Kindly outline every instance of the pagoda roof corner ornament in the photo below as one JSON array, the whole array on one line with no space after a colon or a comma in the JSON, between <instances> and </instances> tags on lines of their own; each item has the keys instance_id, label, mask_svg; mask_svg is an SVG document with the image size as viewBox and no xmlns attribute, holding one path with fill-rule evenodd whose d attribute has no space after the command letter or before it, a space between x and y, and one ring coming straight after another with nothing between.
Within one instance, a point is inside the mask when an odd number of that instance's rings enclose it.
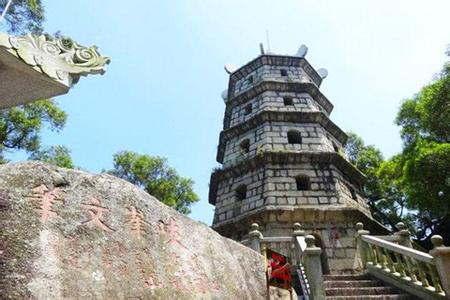
<instances>
[{"instance_id":1,"label":"pagoda roof corner ornament","mask_svg":"<svg viewBox=\"0 0 450 300\"><path fill-rule=\"evenodd\" d=\"M110 62L109 58L101 55L96 46L85 47L73 42L58 38L53 39L45 35L40 36L29 34L22 36L12 36L6 33L0 32L0 66L6 70L2 75L1 79L5 84L9 81L16 83L15 88L8 91L0 92L0 109L29 102L38 99L48 98L66 93L73 85L77 83L80 77L92 74L104 74L106 65ZM41 88L37 92L38 82L46 82L47 86ZM35 89L27 90L26 85L36 83ZM19 84L23 86L24 90L16 88Z\"/></svg>"}]
</instances>

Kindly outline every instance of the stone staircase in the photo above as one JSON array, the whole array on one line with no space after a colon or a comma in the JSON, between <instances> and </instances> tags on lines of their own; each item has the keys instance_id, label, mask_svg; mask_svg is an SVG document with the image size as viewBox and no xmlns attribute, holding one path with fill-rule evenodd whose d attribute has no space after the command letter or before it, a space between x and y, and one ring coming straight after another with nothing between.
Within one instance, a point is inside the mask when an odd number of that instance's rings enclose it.
<instances>
[{"instance_id":1,"label":"stone staircase","mask_svg":"<svg viewBox=\"0 0 450 300\"><path fill-rule=\"evenodd\" d=\"M408 294L404 293L396 288L389 286L385 283L371 277L366 273L361 274L349 275L324 275L324 285L327 300L342 300L347 299L362 300L371 299L388 300L395 299L410 300L417 299Z\"/></svg>"}]
</instances>

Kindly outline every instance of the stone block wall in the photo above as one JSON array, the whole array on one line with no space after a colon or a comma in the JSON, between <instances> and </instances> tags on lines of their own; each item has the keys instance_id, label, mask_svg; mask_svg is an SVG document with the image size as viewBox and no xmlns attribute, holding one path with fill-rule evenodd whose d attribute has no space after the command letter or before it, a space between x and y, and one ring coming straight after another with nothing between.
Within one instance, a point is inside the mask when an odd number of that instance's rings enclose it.
<instances>
[{"instance_id":1,"label":"stone block wall","mask_svg":"<svg viewBox=\"0 0 450 300\"><path fill-rule=\"evenodd\" d=\"M225 179L218 183L214 224L218 224L232 220L242 215L264 206L273 206L287 209L288 207L292 209L316 208L341 207L352 207L369 214L369 210L362 197L359 187L350 184L343 174L334 166L329 164L320 164L302 163L304 164L269 165L255 169L229 179ZM310 182L310 190L297 190L296 179L298 175L307 176ZM236 189L242 185L246 185L246 195L244 200L238 200ZM353 199L350 188L354 190L355 199Z\"/></svg>"},{"instance_id":2,"label":"stone block wall","mask_svg":"<svg viewBox=\"0 0 450 300\"><path fill-rule=\"evenodd\" d=\"M234 86L234 90L231 90L231 94L233 97L238 95L248 90L254 86L257 85L263 81L269 81L292 82L303 82L314 83L312 79L304 71L301 67L289 66L285 66L263 65L247 75L237 81ZM287 76L282 76L281 73L282 70L286 70Z\"/></svg>"},{"instance_id":3,"label":"stone block wall","mask_svg":"<svg viewBox=\"0 0 450 300\"><path fill-rule=\"evenodd\" d=\"M254 98L241 104L235 106L232 110L230 123L230 127L237 125L250 119L263 111L276 111L291 112L295 111L300 112L316 112L321 111L327 115L328 115L324 108L319 105L309 94L305 93L281 92L267 91ZM283 97L288 97L292 98L293 105L285 105ZM248 109L249 105L252 108L250 113Z\"/></svg>"},{"instance_id":4,"label":"stone block wall","mask_svg":"<svg viewBox=\"0 0 450 300\"><path fill-rule=\"evenodd\" d=\"M244 159L254 157L258 151L297 151L334 152L342 147L341 143L329 134L320 124L314 123L300 123L278 122L264 122L259 126L244 133L236 136L226 142L225 153L223 161L224 167L228 167L234 164L238 163ZM287 135L289 130L296 130L300 132L302 139L302 144L289 144ZM248 138L250 144L248 153L244 153L241 149L241 143Z\"/></svg>"},{"instance_id":5,"label":"stone block wall","mask_svg":"<svg viewBox=\"0 0 450 300\"><path fill-rule=\"evenodd\" d=\"M263 194L264 172L264 168L258 168L258 169L246 172L245 174L224 180L218 184L218 188L215 209L214 224L231 220L242 213L264 206ZM236 189L241 185L245 185L247 189L246 198L241 201L237 199Z\"/></svg>"}]
</instances>

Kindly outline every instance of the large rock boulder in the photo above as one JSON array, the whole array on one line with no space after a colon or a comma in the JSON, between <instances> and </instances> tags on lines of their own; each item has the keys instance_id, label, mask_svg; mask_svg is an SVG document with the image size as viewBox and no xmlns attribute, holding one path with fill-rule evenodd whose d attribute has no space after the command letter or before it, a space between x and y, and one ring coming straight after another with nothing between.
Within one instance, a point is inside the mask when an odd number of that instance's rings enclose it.
<instances>
[{"instance_id":1,"label":"large rock boulder","mask_svg":"<svg viewBox=\"0 0 450 300\"><path fill-rule=\"evenodd\" d=\"M62 299L66 298L85 299L262 299L266 297L266 293L263 256L229 239L222 237L206 226L178 213L130 183L106 174L95 175L80 171L63 169L36 162L0 165L0 211L1 233L0 256L1 270L0 279L2 298Z\"/></svg>"}]
</instances>

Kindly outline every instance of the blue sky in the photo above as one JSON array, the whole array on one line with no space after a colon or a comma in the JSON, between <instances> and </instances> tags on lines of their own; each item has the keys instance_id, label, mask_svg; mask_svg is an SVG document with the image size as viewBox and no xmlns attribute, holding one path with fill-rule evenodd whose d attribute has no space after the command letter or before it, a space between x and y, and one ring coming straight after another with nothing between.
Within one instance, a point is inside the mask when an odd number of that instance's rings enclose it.
<instances>
[{"instance_id":1,"label":"blue sky","mask_svg":"<svg viewBox=\"0 0 450 300\"><path fill-rule=\"evenodd\" d=\"M375 144L388 157L401 150L401 145L398 130L393 121L402 99L412 96L438 72L446 59L444 52L450 41L450 1L314 1L222 0L120 1L88 0L67 1L43 0L46 10L45 31L52 32L59 30L84 45L97 45L101 53L112 58L105 75L83 78L68 94L57 98L60 105L69 115L66 127L59 135L45 131L42 139L45 145L62 144L70 148L76 165L93 172L112 168L112 155L120 149L167 157L170 165L176 168L181 175L195 180L195 190L202 200L193 207L191 216L210 225L214 208L207 203L208 185L211 169L216 166L215 157L219 133L221 129L224 107L220 94L227 86L228 77L223 68L224 63L244 64L258 55L258 43L264 42L267 49L266 30L269 32L271 51L282 54L294 54L303 42L310 48L306 59L317 69L323 67L328 69L329 74L320 89L334 105L332 120L344 130L357 132L369 144Z\"/></svg>"}]
</instances>

